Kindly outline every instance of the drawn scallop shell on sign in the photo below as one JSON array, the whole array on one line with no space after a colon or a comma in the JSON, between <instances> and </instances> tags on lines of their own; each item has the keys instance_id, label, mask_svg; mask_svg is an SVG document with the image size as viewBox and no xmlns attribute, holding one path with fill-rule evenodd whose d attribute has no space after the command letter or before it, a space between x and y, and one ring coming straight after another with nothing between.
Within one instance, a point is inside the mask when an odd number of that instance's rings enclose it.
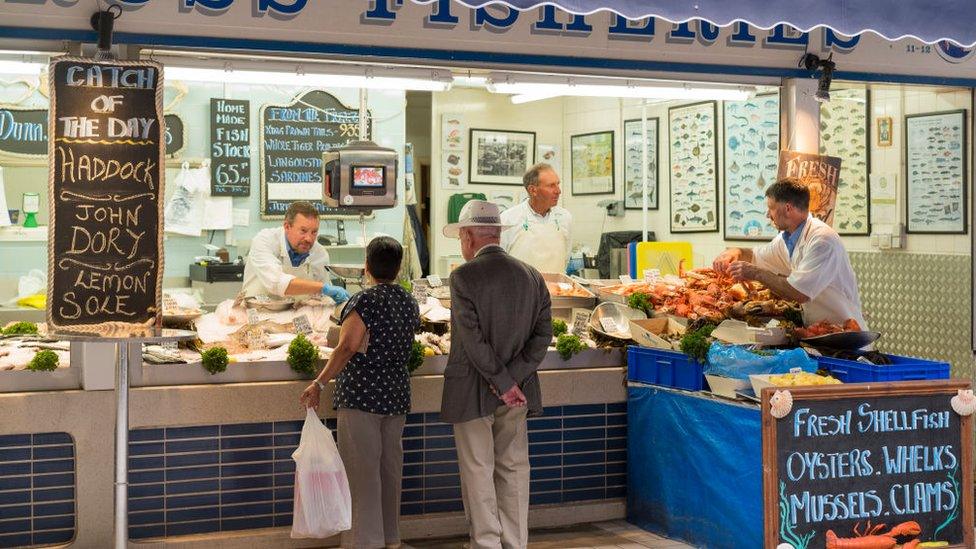
<instances>
[{"instance_id":1,"label":"drawn scallop shell on sign","mask_svg":"<svg viewBox=\"0 0 976 549\"><path fill-rule=\"evenodd\" d=\"M770 415L777 419L781 419L791 412L793 404L793 398L790 390L776 390L770 399Z\"/></svg>"},{"instance_id":2,"label":"drawn scallop shell on sign","mask_svg":"<svg viewBox=\"0 0 976 549\"><path fill-rule=\"evenodd\" d=\"M779 543L781 544L777 545L776 549L794 549L796 548L792 545L788 543Z\"/></svg>"},{"instance_id":3,"label":"drawn scallop shell on sign","mask_svg":"<svg viewBox=\"0 0 976 549\"><path fill-rule=\"evenodd\" d=\"M976 412L976 396L974 396L973 390L959 390L956 396L952 397L950 401L951 406L955 412L961 416L968 416Z\"/></svg>"}]
</instances>

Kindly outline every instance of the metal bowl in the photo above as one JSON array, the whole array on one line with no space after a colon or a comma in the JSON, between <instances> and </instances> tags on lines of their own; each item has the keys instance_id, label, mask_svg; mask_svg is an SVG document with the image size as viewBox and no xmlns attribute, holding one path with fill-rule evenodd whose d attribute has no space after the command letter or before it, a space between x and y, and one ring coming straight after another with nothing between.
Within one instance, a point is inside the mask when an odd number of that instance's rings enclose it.
<instances>
[{"instance_id":1,"label":"metal bowl","mask_svg":"<svg viewBox=\"0 0 976 549\"><path fill-rule=\"evenodd\" d=\"M881 333L872 331L846 331L801 339L802 342L814 347L823 347L835 349L852 350L856 350L871 344L881 337Z\"/></svg>"},{"instance_id":2,"label":"metal bowl","mask_svg":"<svg viewBox=\"0 0 976 549\"><path fill-rule=\"evenodd\" d=\"M294 300L290 298L273 299L261 296L262 297L251 297L244 300L245 308L252 309L263 310L273 312L278 312L286 310L293 306Z\"/></svg>"},{"instance_id":3,"label":"metal bowl","mask_svg":"<svg viewBox=\"0 0 976 549\"><path fill-rule=\"evenodd\" d=\"M631 338L629 321L634 320L647 319L646 313L615 302L603 302L594 309L590 319L590 326L593 330L602 335L613 338L626 340ZM609 333L604 330L600 320L603 318L613 318L621 331L613 333Z\"/></svg>"},{"instance_id":4,"label":"metal bowl","mask_svg":"<svg viewBox=\"0 0 976 549\"><path fill-rule=\"evenodd\" d=\"M358 279L364 277L365 273L365 265L345 264L333 264L327 266L328 269L341 278L345 278Z\"/></svg>"}]
</instances>

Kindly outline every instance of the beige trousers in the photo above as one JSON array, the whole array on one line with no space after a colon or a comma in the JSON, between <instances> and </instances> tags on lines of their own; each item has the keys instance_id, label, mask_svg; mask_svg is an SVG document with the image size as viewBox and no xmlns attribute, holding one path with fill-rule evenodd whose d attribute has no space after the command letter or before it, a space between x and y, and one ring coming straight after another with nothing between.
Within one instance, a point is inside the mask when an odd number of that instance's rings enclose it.
<instances>
[{"instance_id":1,"label":"beige trousers","mask_svg":"<svg viewBox=\"0 0 976 549\"><path fill-rule=\"evenodd\" d=\"M453 425L461 478L463 502L468 520L471 549L522 549L527 546L530 467L528 457L527 408L512 408L502 405L492 415Z\"/></svg>"},{"instance_id":2,"label":"beige trousers","mask_svg":"<svg viewBox=\"0 0 976 549\"><path fill-rule=\"evenodd\" d=\"M400 544L399 523L403 458L401 437L406 419L406 415L388 416L369 413L353 409L340 408L337 412L338 420L338 447L348 478L352 503L352 528L342 534L342 547L346 549L374 549Z\"/></svg>"}]
</instances>

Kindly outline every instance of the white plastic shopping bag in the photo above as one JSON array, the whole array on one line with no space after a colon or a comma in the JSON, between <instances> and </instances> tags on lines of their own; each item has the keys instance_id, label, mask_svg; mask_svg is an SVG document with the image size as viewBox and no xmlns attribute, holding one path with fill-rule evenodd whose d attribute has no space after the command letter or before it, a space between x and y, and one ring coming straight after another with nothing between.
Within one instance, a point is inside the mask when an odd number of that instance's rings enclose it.
<instances>
[{"instance_id":1,"label":"white plastic shopping bag","mask_svg":"<svg viewBox=\"0 0 976 549\"><path fill-rule=\"evenodd\" d=\"M351 528L351 500L347 477L335 443L331 433L318 417L314 409L309 407L298 447L292 456L296 463L293 521L291 538L326 538Z\"/></svg>"}]
</instances>

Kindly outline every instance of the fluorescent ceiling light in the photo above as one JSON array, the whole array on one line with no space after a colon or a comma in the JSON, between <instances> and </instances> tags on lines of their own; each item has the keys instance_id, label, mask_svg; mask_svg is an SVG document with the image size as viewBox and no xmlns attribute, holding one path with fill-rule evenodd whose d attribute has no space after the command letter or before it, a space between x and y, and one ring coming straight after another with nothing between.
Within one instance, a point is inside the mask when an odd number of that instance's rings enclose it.
<instances>
[{"instance_id":1,"label":"fluorescent ceiling light","mask_svg":"<svg viewBox=\"0 0 976 549\"><path fill-rule=\"evenodd\" d=\"M550 77L550 78L493 74L489 78L487 85L488 90L495 93L513 94L512 103L520 103L560 96L637 98L654 99L698 100L710 99L717 100L744 100L756 95L755 87L742 85L690 84L666 81L612 79L604 78Z\"/></svg>"},{"instance_id":2,"label":"fluorescent ceiling light","mask_svg":"<svg viewBox=\"0 0 976 549\"><path fill-rule=\"evenodd\" d=\"M164 76L170 80L178 80L221 83L282 85L341 88L355 88L436 91L445 91L451 88L452 80L450 71L418 69L414 70L361 67L314 67L317 72L304 72L305 66L299 66L292 72L278 71L240 70L229 67L221 69L173 66L167 64L164 68Z\"/></svg>"},{"instance_id":3,"label":"fluorescent ceiling light","mask_svg":"<svg viewBox=\"0 0 976 549\"><path fill-rule=\"evenodd\" d=\"M46 66L45 64L41 63L17 61L0 60L0 75L6 74L25 75L38 76Z\"/></svg>"}]
</instances>

